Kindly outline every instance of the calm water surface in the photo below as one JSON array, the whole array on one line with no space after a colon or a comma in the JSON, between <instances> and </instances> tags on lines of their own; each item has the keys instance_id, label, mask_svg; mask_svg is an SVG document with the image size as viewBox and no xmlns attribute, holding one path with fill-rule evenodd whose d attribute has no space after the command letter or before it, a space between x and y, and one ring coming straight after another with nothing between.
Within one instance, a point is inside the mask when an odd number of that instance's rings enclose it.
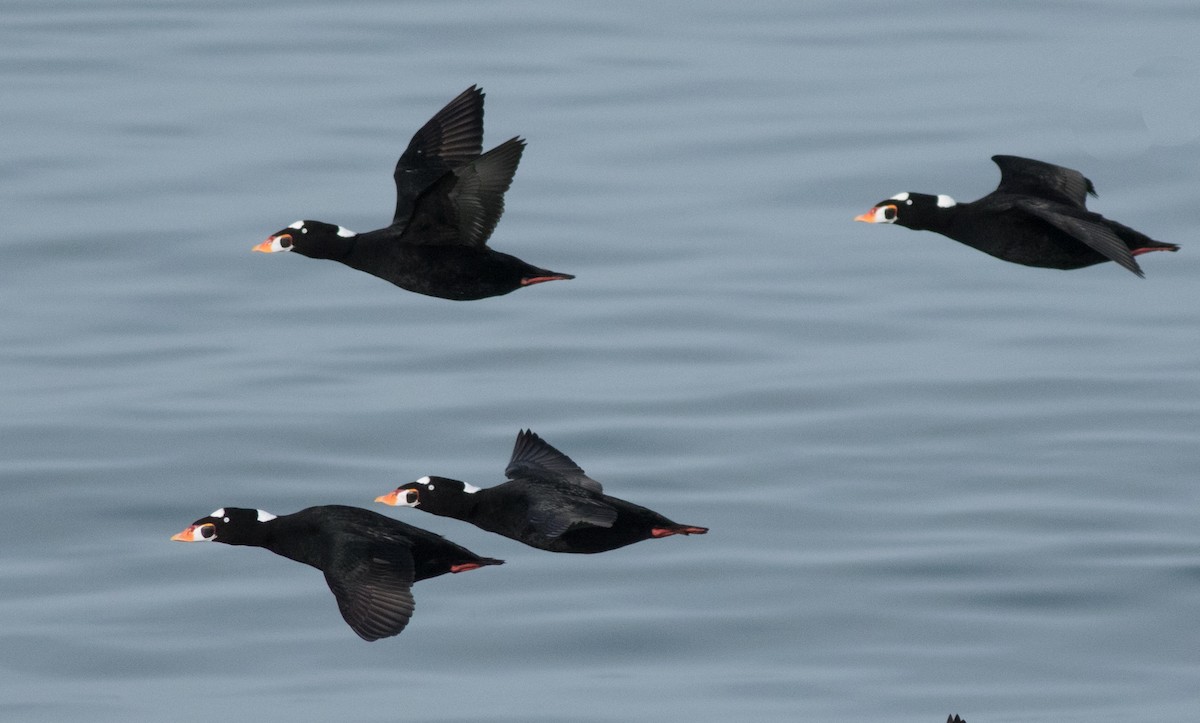
<instances>
[{"instance_id":1,"label":"calm water surface","mask_svg":"<svg viewBox=\"0 0 1200 723\"><path fill-rule=\"evenodd\" d=\"M16 2L0 18L0 483L0 719L123 721L218 715L238 720L469 721L939 721L956 711L972 722L1190 720L1200 715L1200 514L1196 481L1200 427L1200 249L1194 231L1200 172L1200 9L1193 2L968 4L945 2L388 3ZM168 536L219 505L253 506L284 514L314 504L359 504L424 473L497 484L519 427L534 428L616 493L713 532L645 543L596 557L551 555L415 509L388 512L509 564L418 584L416 616L402 637L366 645L343 624L318 572L256 550L169 544ZM530 142L492 246L579 277L472 304L424 298L329 263L248 253L254 242L297 218L317 218L368 231L391 218L391 168L414 130L470 83L487 90L487 147L520 133ZM1024 154L1084 170L1102 194L1091 207L1185 250L1143 257L1144 281L1110 264L1068 273L1009 266L941 237L849 221L879 199L907 189L974 199L996 186L992 153Z\"/></svg>"}]
</instances>

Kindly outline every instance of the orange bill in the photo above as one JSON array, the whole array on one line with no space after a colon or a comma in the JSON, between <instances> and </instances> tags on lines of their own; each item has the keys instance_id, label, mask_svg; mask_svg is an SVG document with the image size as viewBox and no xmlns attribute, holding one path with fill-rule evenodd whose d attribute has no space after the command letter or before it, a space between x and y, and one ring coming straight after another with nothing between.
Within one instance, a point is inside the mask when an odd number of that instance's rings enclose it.
<instances>
[{"instance_id":1,"label":"orange bill","mask_svg":"<svg viewBox=\"0 0 1200 723\"><path fill-rule=\"evenodd\" d=\"M378 497L374 500L377 502L392 506L398 506L399 504L400 489L396 489L389 493Z\"/></svg>"},{"instance_id":2,"label":"orange bill","mask_svg":"<svg viewBox=\"0 0 1200 723\"><path fill-rule=\"evenodd\" d=\"M271 253L275 251L274 245L276 241L286 239L288 242L292 240L290 234L280 234L282 235L272 236L259 244L253 247L252 251L267 253Z\"/></svg>"}]
</instances>

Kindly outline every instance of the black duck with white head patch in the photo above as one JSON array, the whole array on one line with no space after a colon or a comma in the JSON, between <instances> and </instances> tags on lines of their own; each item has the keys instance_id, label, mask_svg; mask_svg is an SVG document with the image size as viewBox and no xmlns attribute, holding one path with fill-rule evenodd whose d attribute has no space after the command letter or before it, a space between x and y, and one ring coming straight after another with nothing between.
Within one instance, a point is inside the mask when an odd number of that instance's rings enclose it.
<instances>
[{"instance_id":1,"label":"black duck with white head patch","mask_svg":"<svg viewBox=\"0 0 1200 723\"><path fill-rule=\"evenodd\" d=\"M529 430L519 432L506 472L509 482L483 489L449 478L428 476L402 486L376 500L388 505L417 507L428 512L469 522L481 528L543 550L571 553L594 553L608 551L644 540L675 535L705 534L708 528L676 523L656 512L624 500L604 494L601 484L588 476L573 461Z\"/></svg>"},{"instance_id":2,"label":"black duck with white head patch","mask_svg":"<svg viewBox=\"0 0 1200 723\"><path fill-rule=\"evenodd\" d=\"M253 248L268 253L292 251L311 258L333 260L378 277L412 292L454 300L471 300L506 294L522 287L554 280L570 279L574 276L533 266L513 256L490 249L486 244L504 211L504 194L509 188L525 147L524 140L514 137L484 154L482 147L484 93L473 85L444 107L415 134L393 171L398 201L390 226L359 234L338 225L309 220L296 221Z\"/></svg>"},{"instance_id":3,"label":"black duck with white head patch","mask_svg":"<svg viewBox=\"0 0 1200 723\"><path fill-rule=\"evenodd\" d=\"M482 557L435 534L362 508L337 505L310 507L289 515L276 516L261 510L226 507L201 518L170 539L185 542L218 542L231 545L260 547L321 570L347 624L364 640L371 641L399 634L405 628L415 608L410 586L415 582L448 573L455 573L504 563L500 560Z\"/></svg>"},{"instance_id":4,"label":"black duck with white head patch","mask_svg":"<svg viewBox=\"0 0 1200 723\"><path fill-rule=\"evenodd\" d=\"M854 220L872 223L894 224L917 230L934 231L1003 260L1029 266L1059 269L1077 269L1112 260L1140 277L1144 275L1134 256L1154 251L1177 251L1179 246L1157 240L1086 209L1086 195L1096 195L1093 183L1078 171L1027 158L999 155L992 158L1001 170L1001 182L995 191L971 203L957 203L949 196L905 192L882 201Z\"/></svg>"}]
</instances>

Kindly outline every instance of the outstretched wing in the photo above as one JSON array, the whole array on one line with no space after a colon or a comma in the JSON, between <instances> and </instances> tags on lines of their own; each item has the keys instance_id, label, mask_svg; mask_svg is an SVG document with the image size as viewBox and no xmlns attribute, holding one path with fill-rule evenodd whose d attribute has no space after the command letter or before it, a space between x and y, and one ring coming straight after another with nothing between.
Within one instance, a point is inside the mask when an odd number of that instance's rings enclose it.
<instances>
[{"instance_id":1,"label":"outstretched wing","mask_svg":"<svg viewBox=\"0 0 1200 723\"><path fill-rule=\"evenodd\" d=\"M1014 202L1014 207L1039 219L1053 226L1134 273L1140 277L1144 276L1128 246L1115 232L1106 225L1102 216L1086 211L1039 199L1019 199Z\"/></svg>"},{"instance_id":2,"label":"outstretched wing","mask_svg":"<svg viewBox=\"0 0 1200 723\"><path fill-rule=\"evenodd\" d=\"M601 484L597 481L588 477L576 463L530 430L523 430L518 433L510 461L505 471L507 477L511 479L521 478L553 482L562 482L579 487L595 495L600 495L603 491Z\"/></svg>"},{"instance_id":3,"label":"outstretched wing","mask_svg":"<svg viewBox=\"0 0 1200 723\"><path fill-rule=\"evenodd\" d=\"M417 198L411 220L401 234L400 243L484 246L504 211L504 194L509 188L524 149L524 140L513 138L465 165L447 172Z\"/></svg>"},{"instance_id":4,"label":"outstretched wing","mask_svg":"<svg viewBox=\"0 0 1200 723\"><path fill-rule=\"evenodd\" d=\"M411 217L417 197L449 170L460 167L479 157L482 151L484 92L473 85L450 102L427 122L412 138L409 145L396 164L394 175L397 193L397 203L392 224L406 221Z\"/></svg>"},{"instance_id":5,"label":"outstretched wing","mask_svg":"<svg viewBox=\"0 0 1200 723\"><path fill-rule=\"evenodd\" d=\"M1033 159L1004 155L996 155L991 158L1000 167L1001 179L996 192L1035 197L1060 202L1084 210L1087 195L1097 196L1092 182L1078 171Z\"/></svg>"},{"instance_id":6,"label":"outstretched wing","mask_svg":"<svg viewBox=\"0 0 1200 723\"><path fill-rule=\"evenodd\" d=\"M517 437L511 459L506 469L506 476L515 480L519 479L529 484L529 523L547 538L556 538L572 528L582 526L611 527L617 517L617 510L604 501L601 484L587 476L581 468L568 457L547 443L530 430L522 430Z\"/></svg>"},{"instance_id":7,"label":"outstretched wing","mask_svg":"<svg viewBox=\"0 0 1200 723\"><path fill-rule=\"evenodd\" d=\"M414 562L408 546L393 544L381 544L365 539L352 536L339 541L325 570L326 581L335 596L343 618L362 639L370 641L399 634L406 626L414 610L414 602L411 591L414 575Z\"/></svg>"}]
</instances>

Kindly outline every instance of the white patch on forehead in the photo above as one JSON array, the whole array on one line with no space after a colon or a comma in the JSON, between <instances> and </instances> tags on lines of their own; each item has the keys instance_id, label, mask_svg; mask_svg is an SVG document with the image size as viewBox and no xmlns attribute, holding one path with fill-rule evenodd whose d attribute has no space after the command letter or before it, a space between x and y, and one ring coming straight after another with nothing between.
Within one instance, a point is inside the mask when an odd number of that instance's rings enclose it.
<instances>
[{"instance_id":1,"label":"white patch on forehead","mask_svg":"<svg viewBox=\"0 0 1200 723\"><path fill-rule=\"evenodd\" d=\"M260 509L257 512L257 518L258 522L266 522L271 520L276 519L276 516L270 513Z\"/></svg>"},{"instance_id":2,"label":"white patch on forehead","mask_svg":"<svg viewBox=\"0 0 1200 723\"><path fill-rule=\"evenodd\" d=\"M432 479L428 476L423 476L423 477L415 481L415 484L429 485Z\"/></svg>"},{"instance_id":3,"label":"white patch on forehead","mask_svg":"<svg viewBox=\"0 0 1200 723\"><path fill-rule=\"evenodd\" d=\"M338 228L337 235L341 237L351 237L357 235L356 233L339 225Z\"/></svg>"},{"instance_id":4,"label":"white patch on forehead","mask_svg":"<svg viewBox=\"0 0 1200 723\"><path fill-rule=\"evenodd\" d=\"M209 517L220 518L225 518L225 508L219 508L210 514Z\"/></svg>"},{"instance_id":5,"label":"white patch on forehead","mask_svg":"<svg viewBox=\"0 0 1200 723\"><path fill-rule=\"evenodd\" d=\"M304 220L299 220L289 225L288 228L299 230L299 229L303 228L304 224Z\"/></svg>"},{"instance_id":6,"label":"white patch on forehead","mask_svg":"<svg viewBox=\"0 0 1200 723\"><path fill-rule=\"evenodd\" d=\"M464 490L463 488L464 493L470 494L474 494L480 491L480 488L464 482L463 484Z\"/></svg>"},{"instance_id":7,"label":"white patch on forehead","mask_svg":"<svg viewBox=\"0 0 1200 723\"><path fill-rule=\"evenodd\" d=\"M937 206L941 208L949 208L956 205L956 201L948 195L942 194L937 195Z\"/></svg>"},{"instance_id":8,"label":"white patch on forehead","mask_svg":"<svg viewBox=\"0 0 1200 723\"><path fill-rule=\"evenodd\" d=\"M910 196L909 192L903 192L893 196L889 200L905 201L909 200L909 196Z\"/></svg>"}]
</instances>

